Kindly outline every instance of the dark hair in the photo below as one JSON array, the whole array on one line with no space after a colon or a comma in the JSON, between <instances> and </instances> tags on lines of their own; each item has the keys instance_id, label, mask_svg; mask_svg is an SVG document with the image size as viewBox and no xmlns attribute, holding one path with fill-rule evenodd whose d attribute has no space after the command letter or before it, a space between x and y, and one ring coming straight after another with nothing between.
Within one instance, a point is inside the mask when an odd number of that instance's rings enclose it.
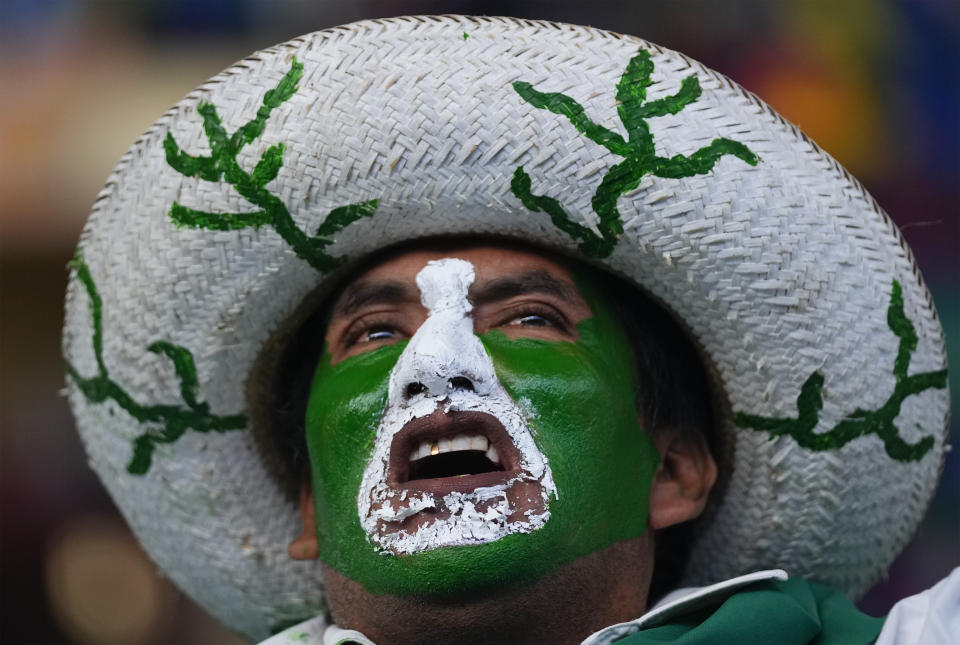
<instances>
[{"instance_id":1,"label":"dark hair","mask_svg":"<svg viewBox=\"0 0 960 645\"><path fill-rule=\"evenodd\" d=\"M703 361L680 323L650 297L626 281L592 268L586 268L594 285L613 307L633 348L638 386L636 401L642 424L654 439L663 432L670 431L681 440L705 440L713 453L717 456L713 420L713 402ZM300 325L280 357L274 389L277 434L273 437L286 464L285 469L299 486L310 475L305 433L305 414L314 371L322 351L329 315L326 307L319 307ZM648 598L653 600L674 588L678 582L688 558L695 522L687 522L659 531L656 536L655 568ZM570 260L559 257L558 262L570 266ZM336 299L337 290L327 300L328 305Z\"/></svg>"}]
</instances>

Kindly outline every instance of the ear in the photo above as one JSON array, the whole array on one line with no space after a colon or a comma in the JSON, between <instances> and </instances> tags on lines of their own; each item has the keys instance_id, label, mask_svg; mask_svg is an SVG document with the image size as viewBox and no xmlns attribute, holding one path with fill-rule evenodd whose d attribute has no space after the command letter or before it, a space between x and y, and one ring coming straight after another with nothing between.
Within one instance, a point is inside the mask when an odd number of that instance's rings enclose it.
<instances>
[{"instance_id":1,"label":"ear","mask_svg":"<svg viewBox=\"0 0 960 645\"><path fill-rule=\"evenodd\" d=\"M312 484L309 477L305 477L300 493L299 504L299 513L302 525L302 532L288 545L288 555L295 560L312 560L318 558L318 543L316 534L314 502Z\"/></svg>"},{"instance_id":2,"label":"ear","mask_svg":"<svg viewBox=\"0 0 960 645\"><path fill-rule=\"evenodd\" d=\"M709 494L717 478L717 466L702 435L688 436L666 428L654 441L661 458L651 489L650 497L649 522L652 529L657 530L690 520L700 515L705 507Z\"/></svg>"}]
</instances>

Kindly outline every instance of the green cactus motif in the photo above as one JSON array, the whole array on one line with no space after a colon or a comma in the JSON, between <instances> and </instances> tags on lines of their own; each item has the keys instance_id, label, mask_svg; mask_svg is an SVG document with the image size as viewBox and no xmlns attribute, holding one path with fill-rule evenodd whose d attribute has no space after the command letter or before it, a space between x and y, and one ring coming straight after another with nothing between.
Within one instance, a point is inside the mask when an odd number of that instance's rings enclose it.
<instances>
[{"instance_id":1,"label":"green cactus motif","mask_svg":"<svg viewBox=\"0 0 960 645\"><path fill-rule=\"evenodd\" d=\"M150 469L155 445L177 441L188 429L200 432L223 432L244 428L247 422L245 415L239 414L221 416L212 414L208 403L197 400L197 374L192 353L184 347L164 341L157 341L147 346L147 351L167 357L173 364L175 374L180 383L180 396L184 405L144 405L137 402L111 377L103 358L102 300L82 255L78 253L70 264L88 295L93 325L92 343L98 368L97 376L83 377L70 362L66 360L66 370L89 402L97 404L110 399L140 423L155 426L133 440L133 455L126 468L130 474L143 475Z\"/></svg>"},{"instance_id":2,"label":"green cactus motif","mask_svg":"<svg viewBox=\"0 0 960 645\"><path fill-rule=\"evenodd\" d=\"M297 255L321 273L326 273L340 264L344 258L331 257L324 249L335 241L332 236L360 218L373 216L379 203L376 199L338 207L331 210L313 236L298 227L281 199L265 188L276 177L283 163L284 143L279 143L266 149L251 173L244 170L237 161L237 155L244 147L261 135L272 111L291 98L298 88L297 83L303 72L303 65L294 58L290 69L274 88L266 92L255 117L228 136L216 108L212 103L201 103L197 110L203 120L203 126L211 148L210 156L194 156L181 151L172 134L168 133L163 143L167 163L182 175L212 182L224 180L244 198L260 210L246 213L215 213L189 208L175 201L169 212L170 218L179 226L212 230L233 230L271 226L290 245Z\"/></svg>"},{"instance_id":3,"label":"green cactus motif","mask_svg":"<svg viewBox=\"0 0 960 645\"><path fill-rule=\"evenodd\" d=\"M772 439L782 435L792 436L798 445L813 451L822 451L840 448L856 438L874 433L880 438L889 457L902 463L920 460L934 446L934 437L929 435L911 444L902 439L894 422L905 398L931 388L944 389L947 382L947 369L908 375L909 364L919 341L913 323L905 316L901 284L894 279L887 315L889 329L900 339L893 370L895 381L894 389L884 404L875 410L869 411L857 408L827 432L814 433L823 404L822 393L825 378L818 370L811 373L802 386L796 402L797 418L775 418L743 413L735 414L734 421L740 427L769 432Z\"/></svg>"},{"instance_id":4,"label":"green cactus motif","mask_svg":"<svg viewBox=\"0 0 960 645\"><path fill-rule=\"evenodd\" d=\"M617 112L627 134L627 138L592 121L578 102L562 93L545 93L537 91L529 82L517 81L511 84L522 99L539 109L544 109L567 118L576 130L591 140L624 159L606 172L592 199L592 208L599 218L598 227L601 235L597 236L592 230L571 220L558 200L547 196L533 194L531 180L523 166L517 167L511 182L511 191L530 211L547 213L555 225L577 242L581 252L590 257L601 258L609 256L623 232L623 221L617 206L618 198L638 186L645 175L650 174L664 178L679 178L708 173L723 155L732 155L754 167L760 159L744 144L727 138L716 138L708 145L687 156L660 157L656 155L653 135L647 122L649 118L677 114L700 97L702 90L695 74L684 79L677 94L656 100L645 101L654 66L648 51L641 49L629 62L616 88Z\"/></svg>"}]
</instances>

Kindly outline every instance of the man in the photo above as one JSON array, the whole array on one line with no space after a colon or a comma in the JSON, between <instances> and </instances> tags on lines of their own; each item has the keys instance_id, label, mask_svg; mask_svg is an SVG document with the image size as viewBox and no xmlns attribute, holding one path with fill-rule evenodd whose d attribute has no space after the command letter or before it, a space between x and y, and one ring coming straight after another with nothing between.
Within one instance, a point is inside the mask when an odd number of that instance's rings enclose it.
<instances>
[{"instance_id":1,"label":"man","mask_svg":"<svg viewBox=\"0 0 960 645\"><path fill-rule=\"evenodd\" d=\"M289 548L294 558L321 556L336 623L355 627L377 642L479 641L578 642L601 627L639 617L646 606L654 559L652 531L694 518L702 511L717 472L703 434L660 426L649 439L635 404L637 387L632 347L595 275L581 266L576 282L565 264L533 251L488 244L448 244L395 253L353 279L335 300L325 338L326 350L311 393L307 425L314 474L302 501L303 533ZM366 535L352 531L360 475ZM355 444L379 424L373 459ZM378 395L390 378L386 411ZM557 613L565 620L546 625L541 617ZM386 559L367 540L398 557ZM664 342L649 334L633 343ZM411 615L424 616L423 622L397 619ZM359 417L357 400L370 402ZM640 315L656 318L655 306Z\"/></svg>"},{"instance_id":2,"label":"man","mask_svg":"<svg viewBox=\"0 0 960 645\"><path fill-rule=\"evenodd\" d=\"M308 619L279 638L370 641L579 641L696 638L712 642L870 642L880 624L852 612L849 600L876 581L910 537L933 491L945 449L946 381L942 331L912 259L892 224L848 174L761 102L710 70L640 40L579 27L503 19L428 17L366 22L314 34L255 55L183 101L143 136L112 176L85 229L68 297L64 342L72 404L92 462L145 546L173 580L230 626L258 640ZM661 370L646 371L645 335L634 333L606 276L557 257L573 257L622 278L664 305L696 347L714 398L714 433L669 418L706 404L704 395L659 413ZM684 540L680 584L707 587L669 595L650 612L649 581L664 571L665 529L699 516L696 534ZM308 487L290 464L291 383L311 383L307 407ZM326 341L313 379L296 379L290 365L314 366L318 352L298 352L303 335ZM327 325L313 322L323 301L332 302ZM341 626L327 624L327 603ZM669 350L664 361L688 364Z\"/></svg>"}]
</instances>

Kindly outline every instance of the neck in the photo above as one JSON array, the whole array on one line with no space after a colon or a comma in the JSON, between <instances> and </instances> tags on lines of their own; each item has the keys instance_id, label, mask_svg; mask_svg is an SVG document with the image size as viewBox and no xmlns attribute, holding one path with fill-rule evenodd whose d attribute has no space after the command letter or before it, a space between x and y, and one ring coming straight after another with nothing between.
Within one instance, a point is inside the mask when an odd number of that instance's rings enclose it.
<instances>
[{"instance_id":1,"label":"neck","mask_svg":"<svg viewBox=\"0 0 960 645\"><path fill-rule=\"evenodd\" d=\"M341 627L360 631L378 645L399 645L446 642L468 645L491 642L576 644L603 627L637 618L645 611L652 567L652 539L649 531L640 537L615 544L560 567L552 573L530 584L490 592L446 597L373 595L359 584L324 566L324 572L332 618Z\"/></svg>"}]
</instances>

